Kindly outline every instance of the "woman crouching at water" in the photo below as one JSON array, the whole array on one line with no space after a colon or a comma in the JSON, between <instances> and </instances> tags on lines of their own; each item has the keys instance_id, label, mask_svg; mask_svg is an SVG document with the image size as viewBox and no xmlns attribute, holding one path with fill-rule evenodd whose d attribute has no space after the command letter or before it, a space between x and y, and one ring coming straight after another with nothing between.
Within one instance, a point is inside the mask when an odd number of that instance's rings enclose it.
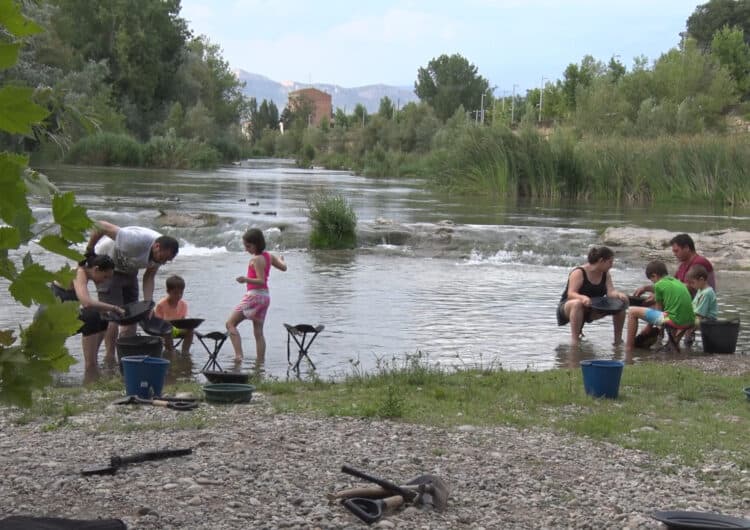
<instances>
[{"instance_id":1,"label":"woman crouching at water","mask_svg":"<svg viewBox=\"0 0 750 530\"><path fill-rule=\"evenodd\" d=\"M78 301L81 307L78 318L84 323L78 331L82 334L82 345L85 367L86 378L96 375L98 351L109 323L101 317L101 312L112 311L121 314L125 313L123 308L94 299L90 296L88 288L89 282L93 282L97 287L111 279L114 272L114 263L111 257L104 255L97 255L91 254L78 264L75 277L67 288L62 286L55 282L51 287L56 297L62 301Z\"/></svg>"},{"instance_id":2,"label":"woman crouching at water","mask_svg":"<svg viewBox=\"0 0 750 530\"><path fill-rule=\"evenodd\" d=\"M628 296L614 288L612 279L609 273L614 261L614 253L609 247L594 247L589 251L586 264L575 268L569 273L568 281L557 308L557 315L558 325L562 326L570 323L571 341L571 346L578 346L584 323L602 318L608 314L596 310L591 307L591 298L605 296L622 300L627 306ZM626 313L624 309L613 315L614 333L614 345L622 344L622 335Z\"/></svg>"}]
</instances>

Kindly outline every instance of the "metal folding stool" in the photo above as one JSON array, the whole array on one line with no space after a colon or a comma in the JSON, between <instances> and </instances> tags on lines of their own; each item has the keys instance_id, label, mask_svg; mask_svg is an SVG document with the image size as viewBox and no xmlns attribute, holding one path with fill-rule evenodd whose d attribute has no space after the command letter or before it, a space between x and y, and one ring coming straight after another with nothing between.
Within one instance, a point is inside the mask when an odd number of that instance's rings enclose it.
<instances>
[{"instance_id":1,"label":"metal folding stool","mask_svg":"<svg viewBox=\"0 0 750 530\"><path fill-rule=\"evenodd\" d=\"M694 331L696 326L692 324L684 326L678 326L671 322L664 322L664 328L668 339L668 343L667 347L676 353L681 353L680 342L686 333Z\"/></svg>"},{"instance_id":2,"label":"metal folding stool","mask_svg":"<svg viewBox=\"0 0 750 530\"><path fill-rule=\"evenodd\" d=\"M298 357L293 366L294 371L299 371L299 365L304 356L315 370L315 365L310 358L308 353L310 347L317 336L324 329L324 325L313 326L308 324L299 324L295 326L283 323L288 333L287 342L287 356L288 364L292 366L291 359L291 339L294 340L298 347Z\"/></svg>"},{"instance_id":3,"label":"metal folding stool","mask_svg":"<svg viewBox=\"0 0 750 530\"><path fill-rule=\"evenodd\" d=\"M208 359L201 370L203 372L216 370L220 372L223 371L222 368L217 359L218 354L229 335L225 332L215 331L204 334L197 332L193 332L208 354ZM214 340L213 349L209 348L204 339Z\"/></svg>"}]
</instances>

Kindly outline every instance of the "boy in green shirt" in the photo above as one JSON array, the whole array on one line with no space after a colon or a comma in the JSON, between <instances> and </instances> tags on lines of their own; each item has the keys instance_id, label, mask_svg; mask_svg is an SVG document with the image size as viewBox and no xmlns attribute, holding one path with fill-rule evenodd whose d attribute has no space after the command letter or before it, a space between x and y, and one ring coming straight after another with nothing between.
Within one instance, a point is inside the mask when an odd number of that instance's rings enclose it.
<instances>
[{"instance_id":1,"label":"boy in green shirt","mask_svg":"<svg viewBox=\"0 0 750 530\"><path fill-rule=\"evenodd\" d=\"M693 310L691 295L686 285L679 280L669 275L665 264L659 260L648 263L645 271L646 277L654 284L655 306L651 307L629 307L628 312L627 334L625 348L627 352L633 350L638 327L638 320L641 319L647 322L649 326L661 326L669 322L679 327L692 326L695 320L695 314Z\"/></svg>"}]
</instances>

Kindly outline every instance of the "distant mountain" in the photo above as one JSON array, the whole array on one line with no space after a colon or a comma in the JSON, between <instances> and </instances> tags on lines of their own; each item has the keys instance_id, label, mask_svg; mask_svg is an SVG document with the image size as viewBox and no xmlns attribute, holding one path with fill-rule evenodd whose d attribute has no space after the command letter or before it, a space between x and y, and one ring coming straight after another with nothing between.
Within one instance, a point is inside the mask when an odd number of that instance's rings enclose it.
<instances>
[{"instance_id":1,"label":"distant mountain","mask_svg":"<svg viewBox=\"0 0 750 530\"><path fill-rule=\"evenodd\" d=\"M259 104L264 99L274 101L280 112L287 105L288 93L303 88L313 87L332 95L332 109L343 108L347 114L351 114L356 105L361 102L366 108L370 114L378 111L380 100L385 96L389 97L394 104L401 107L407 103L419 101L411 87L402 87L379 84L350 88L346 88L336 85L315 83L311 84L288 81L278 82L261 75L240 70L235 70L235 73L240 80L245 82L244 93L249 97L255 97Z\"/></svg>"}]
</instances>

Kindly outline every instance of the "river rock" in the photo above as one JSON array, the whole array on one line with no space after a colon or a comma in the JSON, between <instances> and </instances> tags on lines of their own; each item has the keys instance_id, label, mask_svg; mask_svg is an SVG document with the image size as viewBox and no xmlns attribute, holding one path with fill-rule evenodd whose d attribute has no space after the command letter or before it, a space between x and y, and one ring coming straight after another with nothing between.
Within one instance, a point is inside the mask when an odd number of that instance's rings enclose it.
<instances>
[{"instance_id":1,"label":"river rock","mask_svg":"<svg viewBox=\"0 0 750 530\"><path fill-rule=\"evenodd\" d=\"M647 261L659 259L671 265L675 260L669 242L677 233L659 229L652 229L624 226L626 227L608 227L601 236L601 243L610 247L614 250L619 258L636 264L641 263L645 266ZM724 229L690 234L694 241L698 252L708 258L718 269L731 270L745 270L750 269L750 232L731 229Z\"/></svg>"},{"instance_id":2,"label":"river rock","mask_svg":"<svg viewBox=\"0 0 750 530\"><path fill-rule=\"evenodd\" d=\"M160 226L167 226L183 228L198 228L215 226L219 223L220 219L216 214L208 213L193 213L175 212L159 210L159 214L154 221Z\"/></svg>"}]
</instances>

